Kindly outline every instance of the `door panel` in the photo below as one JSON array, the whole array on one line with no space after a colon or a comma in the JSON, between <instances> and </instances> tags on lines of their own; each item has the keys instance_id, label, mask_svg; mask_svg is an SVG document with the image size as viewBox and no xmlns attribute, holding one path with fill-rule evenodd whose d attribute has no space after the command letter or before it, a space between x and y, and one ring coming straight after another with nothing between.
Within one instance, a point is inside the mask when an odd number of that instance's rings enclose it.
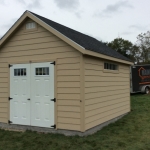
<instances>
[{"instance_id":1,"label":"door panel","mask_svg":"<svg viewBox=\"0 0 150 150\"><path fill-rule=\"evenodd\" d=\"M46 62L48 63L35 63L31 64L31 87L32 91L31 96L31 124L32 126L47 127L51 127L53 124L54 126L54 102L50 100L54 98L54 65L50 64L50 62Z\"/></svg>"},{"instance_id":2,"label":"door panel","mask_svg":"<svg viewBox=\"0 0 150 150\"><path fill-rule=\"evenodd\" d=\"M25 64L21 64L13 65L10 69L10 97L13 98L10 102L10 120L14 123L12 124L29 125L43 127L48 127L50 128L53 124L54 126L54 102L50 100L54 98L54 65L50 64L50 62L47 63L41 63Z\"/></svg>"},{"instance_id":3,"label":"door panel","mask_svg":"<svg viewBox=\"0 0 150 150\"><path fill-rule=\"evenodd\" d=\"M11 67L10 68L10 98L11 96L12 100L10 100L10 119L13 123L14 124L26 125L30 125L30 101L26 100L29 98L30 98L30 65L28 64L17 64L19 65L14 65Z\"/></svg>"}]
</instances>

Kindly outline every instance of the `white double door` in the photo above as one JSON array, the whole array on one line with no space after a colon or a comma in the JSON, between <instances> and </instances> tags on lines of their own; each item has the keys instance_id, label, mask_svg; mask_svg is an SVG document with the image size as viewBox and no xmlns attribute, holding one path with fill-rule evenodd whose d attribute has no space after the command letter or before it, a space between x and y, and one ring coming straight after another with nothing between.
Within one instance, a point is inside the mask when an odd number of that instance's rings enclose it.
<instances>
[{"instance_id":1,"label":"white double door","mask_svg":"<svg viewBox=\"0 0 150 150\"><path fill-rule=\"evenodd\" d=\"M45 62L47 63L43 63L21 64L16 64L11 66L10 69L10 120L13 124L28 125L42 127L50 127L55 124L54 123L54 101L51 100L54 99L54 65L49 62Z\"/></svg>"}]
</instances>

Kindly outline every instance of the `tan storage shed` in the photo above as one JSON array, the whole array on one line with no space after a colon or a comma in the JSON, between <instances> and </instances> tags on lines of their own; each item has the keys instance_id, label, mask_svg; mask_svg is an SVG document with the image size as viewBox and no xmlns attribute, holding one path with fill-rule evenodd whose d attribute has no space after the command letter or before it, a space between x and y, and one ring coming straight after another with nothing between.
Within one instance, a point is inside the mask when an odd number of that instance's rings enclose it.
<instances>
[{"instance_id":1,"label":"tan storage shed","mask_svg":"<svg viewBox=\"0 0 150 150\"><path fill-rule=\"evenodd\" d=\"M97 129L129 112L130 112L130 66L132 62L120 54L93 38L52 21L31 12L26 11L11 28L0 40L0 127L19 128L20 126L25 128L28 127L44 129L55 128L55 131L67 131L79 133L85 133L93 129Z\"/></svg>"}]
</instances>

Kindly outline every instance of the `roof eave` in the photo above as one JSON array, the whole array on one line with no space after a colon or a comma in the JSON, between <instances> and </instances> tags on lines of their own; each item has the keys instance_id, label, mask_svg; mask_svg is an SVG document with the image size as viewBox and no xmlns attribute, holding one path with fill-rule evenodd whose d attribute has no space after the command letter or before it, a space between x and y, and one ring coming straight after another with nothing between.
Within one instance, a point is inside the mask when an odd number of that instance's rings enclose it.
<instances>
[{"instance_id":1,"label":"roof eave","mask_svg":"<svg viewBox=\"0 0 150 150\"><path fill-rule=\"evenodd\" d=\"M84 55L90 55L91 56L100 58L105 59L112 61L118 62L129 65L133 65L135 63L132 62L120 59L106 55L95 52L91 51L86 49Z\"/></svg>"},{"instance_id":2,"label":"roof eave","mask_svg":"<svg viewBox=\"0 0 150 150\"><path fill-rule=\"evenodd\" d=\"M0 42L0 48L6 40L13 34L11 33L15 33L14 32L18 27L27 17L28 11L25 11L22 15L15 23L4 35L1 39Z\"/></svg>"}]
</instances>

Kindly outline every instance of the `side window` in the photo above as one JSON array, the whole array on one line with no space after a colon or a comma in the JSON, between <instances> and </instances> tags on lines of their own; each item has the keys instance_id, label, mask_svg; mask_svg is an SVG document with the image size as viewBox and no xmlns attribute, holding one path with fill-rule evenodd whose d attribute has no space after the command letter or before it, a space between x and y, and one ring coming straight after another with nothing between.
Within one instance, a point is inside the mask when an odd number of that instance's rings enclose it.
<instances>
[{"instance_id":1,"label":"side window","mask_svg":"<svg viewBox=\"0 0 150 150\"><path fill-rule=\"evenodd\" d=\"M14 69L14 76L26 76L27 75L26 68L17 68L19 69Z\"/></svg>"},{"instance_id":2,"label":"side window","mask_svg":"<svg viewBox=\"0 0 150 150\"><path fill-rule=\"evenodd\" d=\"M49 67L38 67L40 68L35 68L35 75L39 76L40 75L49 75Z\"/></svg>"},{"instance_id":3,"label":"side window","mask_svg":"<svg viewBox=\"0 0 150 150\"><path fill-rule=\"evenodd\" d=\"M105 61L104 65L104 69L111 70L118 70L118 65L110 63L106 63Z\"/></svg>"}]
</instances>

